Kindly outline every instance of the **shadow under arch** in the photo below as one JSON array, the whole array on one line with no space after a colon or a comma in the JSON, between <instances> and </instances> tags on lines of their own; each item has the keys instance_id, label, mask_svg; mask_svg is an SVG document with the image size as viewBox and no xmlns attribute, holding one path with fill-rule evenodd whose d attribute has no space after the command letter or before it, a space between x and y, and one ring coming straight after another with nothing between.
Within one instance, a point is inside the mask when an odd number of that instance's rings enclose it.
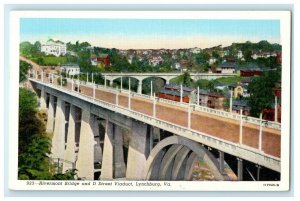
<instances>
[{"instance_id":1,"label":"shadow under arch","mask_svg":"<svg viewBox=\"0 0 300 201\"><path fill-rule=\"evenodd\" d=\"M158 143L152 150L149 155L147 159L144 171L144 176L145 180L150 180L150 178L152 171L158 171L153 169L153 166L155 161L157 157L162 157L160 153L161 151L165 151L165 147L172 145L180 145L184 147L194 153L198 158L199 159L203 160L207 164L214 176L216 180L222 180L220 181L226 180L229 178L221 173L218 168L218 162L216 158L209 151L203 147L198 143L186 138L179 136L172 136L167 138L166 138Z\"/></svg>"}]
</instances>

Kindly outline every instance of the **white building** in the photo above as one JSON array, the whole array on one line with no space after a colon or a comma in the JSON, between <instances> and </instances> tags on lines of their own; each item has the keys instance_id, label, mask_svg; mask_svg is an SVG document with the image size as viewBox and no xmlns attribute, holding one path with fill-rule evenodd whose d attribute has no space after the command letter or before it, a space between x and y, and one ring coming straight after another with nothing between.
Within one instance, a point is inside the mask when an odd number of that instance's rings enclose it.
<instances>
[{"instance_id":1,"label":"white building","mask_svg":"<svg viewBox=\"0 0 300 201\"><path fill-rule=\"evenodd\" d=\"M191 48L190 51L190 52L194 54L198 54L201 53L201 49L196 47L195 48Z\"/></svg>"},{"instance_id":2,"label":"white building","mask_svg":"<svg viewBox=\"0 0 300 201\"><path fill-rule=\"evenodd\" d=\"M263 58L276 57L277 56L276 52L261 52L257 53L252 54L251 58L252 57L255 61L257 58Z\"/></svg>"},{"instance_id":3,"label":"white building","mask_svg":"<svg viewBox=\"0 0 300 201\"><path fill-rule=\"evenodd\" d=\"M58 57L58 56L65 55L67 51L66 44L58 40L54 41L53 39L49 39L46 43L41 46L41 52L43 52L47 55L51 55L50 54L54 55Z\"/></svg>"},{"instance_id":4,"label":"white building","mask_svg":"<svg viewBox=\"0 0 300 201\"><path fill-rule=\"evenodd\" d=\"M157 56L155 57L156 56L152 57L153 58L149 59L149 64L153 66L157 66L157 65L162 63L164 61L161 56Z\"/></svg>"},{"instance_id":5,"label":"white building","mask_svg":"<svg viewBox=\"0 0 300 201\"><path fill-rule=\"evenodd\" d=\"M236 63L234 62L226 62L228 61L224 62L215 69L214 68L214 73L230 74L236 73Z\"/></svg>"},{"instance_id":6,"label":"white building","mask_svg":"<svg viewBox=\"0 0 300 201\"><path fill-rule=\"evenodd\" d=\"M79 65L75 64L65 64L67 65L62 65L61 68L61 72L64 72L70 76L72 76L80 74L80 69Z\"/></svg>"},{"instance_id":7,"label":"white building","mask_svg":"<svg viewBox=\"0 0 300 201\"><path fill-rule=\"evenodd\" d=\"M240 59L244 58L243 57L243 54L241 50L239 50L237 54L237 58Z\"/></svg>"},{"instance_id":8,"label":"white building","mask_svg":"<svg viewBox=\"0 0 300 201\"><path fill-rule=\"evenodd\" d=\"M210 66L211 65L213 64L216 63L217 59L213 57L211 58L210 58L208 62Z\"/></svg>"},{"instance_id":9,"label":"white building","mask_svg":"<svg viewBox=\"0 0 300 201\"><path fill-rule=\"evenodd\" d=\"M182 67L180 63L178 62L177 62L173 64L173 68L177 70L180 70Z\"/></svg>"}]
</instances>

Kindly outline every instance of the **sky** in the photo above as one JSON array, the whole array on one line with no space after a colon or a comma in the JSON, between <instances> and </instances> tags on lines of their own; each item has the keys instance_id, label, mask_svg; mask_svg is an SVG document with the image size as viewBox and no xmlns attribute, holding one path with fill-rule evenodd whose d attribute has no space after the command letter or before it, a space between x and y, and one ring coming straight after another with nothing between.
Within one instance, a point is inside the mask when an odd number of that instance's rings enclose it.
<instances>
[{"instance_id":1,"label":"sky","mask_svg":"<svg viewBox=\"0 0 300 201\"><path fill-rule=\"evenodd\" d=\"M280 43L280 24L279 20L218 20L196 19L95 19L53 18L20 18L20 33L21 41L28 41L33 42L38 41L44 43L51 38L73 43L77 41L83 42L87 41L94 46L123 49L157 49L164 48L168 49L191 48L195 47L206 48L218 45L228 46L235 42L244 42L249 41L254 42L258 42L262 40L267 40L272 43Z\"/></svg>"}]
</instances>

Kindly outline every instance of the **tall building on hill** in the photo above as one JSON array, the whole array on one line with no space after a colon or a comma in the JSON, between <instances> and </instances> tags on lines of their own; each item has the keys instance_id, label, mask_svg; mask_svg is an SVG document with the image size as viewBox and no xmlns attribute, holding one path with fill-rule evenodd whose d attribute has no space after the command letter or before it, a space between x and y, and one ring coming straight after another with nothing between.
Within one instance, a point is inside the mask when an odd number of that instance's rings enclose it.
<instances>
[{"instance_id":1,"label":"tall building on hill","mask_svg":"<svg viewBox=\"0 0 300 201\"><path fill-rule=\"evenodd\" d=\"M57 56L56 57L67 54L66 53L66 44L61 41L57 40L49 39L46 43L41 46L41 52L43 52L47 55L51 55L50 54Z\"/></svg>"}]
</instances>

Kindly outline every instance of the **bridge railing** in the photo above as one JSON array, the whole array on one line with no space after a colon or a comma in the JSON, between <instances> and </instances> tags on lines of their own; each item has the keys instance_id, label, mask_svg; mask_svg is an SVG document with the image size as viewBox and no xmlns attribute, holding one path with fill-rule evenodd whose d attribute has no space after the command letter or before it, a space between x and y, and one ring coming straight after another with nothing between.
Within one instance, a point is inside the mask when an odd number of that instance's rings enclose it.
<instances>
[{"instance_id":1,"label":"bridge railing","mask_svg":"<svg viewBox=\"0 0 300 201\"><path fill-rule=\"evenodd\" d=\"M195 111L205 112L206 113L216 115L223 117L230 118L235 120L239 120L241 119L241 115L236 113L229 112L221 110L218 110L206 107L193 104L193 107ZM255 125L260 125L262 121L264 122L264 126L270 128L272 128L280 130L281 128L281 123L270 121L261 120L261 119L244 115L242 115L243 120L248 123L257 124Z\"/></svg>"}]
</instances>

